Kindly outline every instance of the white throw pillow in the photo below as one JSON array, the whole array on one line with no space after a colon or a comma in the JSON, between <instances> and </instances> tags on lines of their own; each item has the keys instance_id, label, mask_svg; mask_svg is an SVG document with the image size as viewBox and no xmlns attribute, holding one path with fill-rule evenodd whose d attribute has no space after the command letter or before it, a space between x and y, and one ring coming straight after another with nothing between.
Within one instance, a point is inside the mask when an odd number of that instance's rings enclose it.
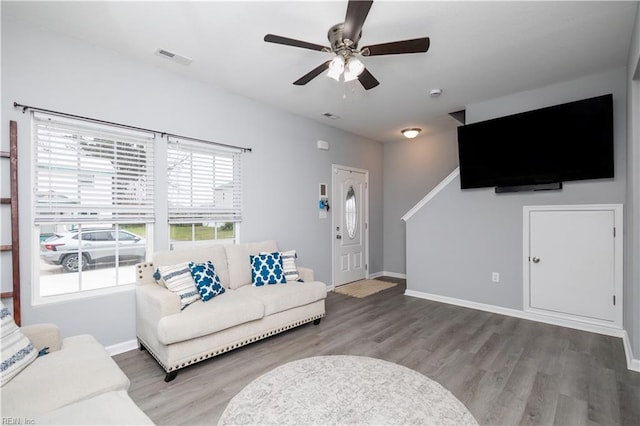
<instances>
[{"instance_id":1,"label":"white throw pillow","mask_svg":"<svg viewBox=\"0 0 640 426\"><path fill-rule=\"evenodd\" d=\"M185 309L190 304L200 299L200 295L193 278L191 272L188 262L178 264L158 267L161 278L164 283L169 290L177 294L180 298L181 306L181 310Z\"/></svg>"},{"instance_id":2,"label":"white throw pillow","mask_svg":"<svg viewBox=\"0 0 640 426\"><path fill-rule=\"evenodd\" d=\"M285 277L287 282L294 281L298 281L299 277L295 261L297 257L297 254L295 250L291 250L287 251L281 252L281 256L283 263L283 268Z\"/></svg>"},{"instance_id":3,"label":"white throw pillow","mask_svg":"<svg viewBox=\"0 0 640 426\"><path fill-rule=\"evenodd\" d=\"M3 386L37 358L38 352L32 343L21 331L14 321L12 315L2 302L0 302L0 338L1 358L0 363L0 386Z\"/></svg>"}]
</instances>

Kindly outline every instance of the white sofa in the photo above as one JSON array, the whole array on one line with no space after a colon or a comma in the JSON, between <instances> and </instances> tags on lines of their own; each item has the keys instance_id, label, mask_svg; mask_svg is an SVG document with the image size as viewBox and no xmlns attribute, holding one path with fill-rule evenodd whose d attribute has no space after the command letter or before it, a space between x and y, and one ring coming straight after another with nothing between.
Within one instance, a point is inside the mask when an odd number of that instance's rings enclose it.
<instances>
[{"instance_id":1,"label":"white sofa","mask_svg":"<svg viewBox=\"0 0 640 426\"><path fill-rule=\"evenodd\" d=\"M82 335L61 339L59 329L50 323L21 327L22 333L28 337L38 351L48 346L50 353L35 359L0 389L1 397L1 413L4 424L42 424L77 425L135 424L145 425L153 423L136 405L127 394L130 381L96 339L89 335Z\"/></svg>"},{"instance_id":2,"label":"white sofa","mask_svg":"<svg viewBox=\"0 0 640 426\"><path fill-rule=\"evenodd\" d=\"M157 361L166 373L165 381L173 380L179 369L309 322L319 323L325 314L326 284L314 280L313 271L307 268L298 267L298 273L304 282L292 282L257 287L251 284L250 255L278 251L276 241L228 245L220 244L195 249L155 252L152 261L136 265L136 295L137 335L141 350L146 349ZM158 267L190 261L203 262L212 261L225 292L206 302L199 300L182 310L178 295L155 282L154 273Z\"/></svg>"}]
</instances>

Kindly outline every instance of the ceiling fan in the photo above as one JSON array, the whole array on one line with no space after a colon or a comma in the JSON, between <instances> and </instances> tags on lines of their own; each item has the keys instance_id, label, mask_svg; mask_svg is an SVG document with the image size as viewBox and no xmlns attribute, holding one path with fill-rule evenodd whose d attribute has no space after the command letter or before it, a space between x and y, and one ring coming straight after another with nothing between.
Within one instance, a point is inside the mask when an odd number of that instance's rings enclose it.
<instances>
[{"instance_id":1,"label":"ceiling fan","mask_svg":"<svg viewBox=\"0 0 640 426\"><path fill-rule=\"evenodd\" d=\"M343 77L344 81L350 81L357 78L366 90L376 87L380 83L366 68L357 56L378 56L383 55L427 52L431 43L428 37L371 45L358 49L358 43L362 35L362 27L372 5L373 1L349 0L344 23L340 23L331 27L328 32L328 37L331 47L324 46L267 33L263 41L325 52L333 52L336 56L331 60L325 62L295 81L293 85L304 85L326 70L328 76L338 81Z\"/></svg>"}]
</instances>

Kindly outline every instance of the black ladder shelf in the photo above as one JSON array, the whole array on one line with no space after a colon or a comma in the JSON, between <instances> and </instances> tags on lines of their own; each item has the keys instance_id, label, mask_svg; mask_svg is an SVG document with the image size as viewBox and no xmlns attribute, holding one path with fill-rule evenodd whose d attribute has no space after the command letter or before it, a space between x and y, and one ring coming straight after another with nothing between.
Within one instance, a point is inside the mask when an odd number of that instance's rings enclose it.
<instances>
[{"instance_id":1,"label":"black ladder shelf","mask_svg":"<svg viewBox=\"0 0 640 426\"><path fill-rule=\"evenodd\" d=\"M10 197L6 198L0 198L0 205L9 205L11 209L11 232L12 240L10 245L0 245L0 252L10 252L12 257L12 292L0 292L0 298L4 299L9 298L13 299L13 316L17 325L21 324L20 284L19 249L18 197L17 150L17 121L10 121L10 146L9 151L0 151L0 158L4 158L9 159L10 163L9 171L10 175Z\"/></svg>"}]
</instances>

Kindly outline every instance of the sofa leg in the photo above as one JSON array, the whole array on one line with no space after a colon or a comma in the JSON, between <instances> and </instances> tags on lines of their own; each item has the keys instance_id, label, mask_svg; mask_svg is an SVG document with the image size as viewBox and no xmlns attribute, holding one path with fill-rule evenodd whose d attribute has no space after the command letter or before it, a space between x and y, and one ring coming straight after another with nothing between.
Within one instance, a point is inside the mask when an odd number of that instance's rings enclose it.
<instances>
[{"instance_id":1,"label":"sofa leg","mask_svg":"<svg viewBox=\"0 0 640 426\"><path fill-rule=\"evenodd\" d=\"M174 371L167 373L165 377L164 381L168 383L169 382L175 379L178 373L178 370L174 370Z\"/></svg>"},{"instance_id":2,"label":"sofa leg","mask_svg":"<svg viewBox=\"0 0 640 426\"><path fill-rule=\"evenodd\" d=\"M139 350L141 351L145 351L146 349L143 344L142 344L140 340L138 340Z\"/></svg>"},{"instance_id":3,"label":"sofa leg","mask_svg":"<svg viewBox=\"0 0 640 426\"><path fill-rule=\"evenodd\" d=\"M321 321L322 318L318 318L314 320L313 323L315 325L319 325Z\"/></svg>"}]
</instances>

